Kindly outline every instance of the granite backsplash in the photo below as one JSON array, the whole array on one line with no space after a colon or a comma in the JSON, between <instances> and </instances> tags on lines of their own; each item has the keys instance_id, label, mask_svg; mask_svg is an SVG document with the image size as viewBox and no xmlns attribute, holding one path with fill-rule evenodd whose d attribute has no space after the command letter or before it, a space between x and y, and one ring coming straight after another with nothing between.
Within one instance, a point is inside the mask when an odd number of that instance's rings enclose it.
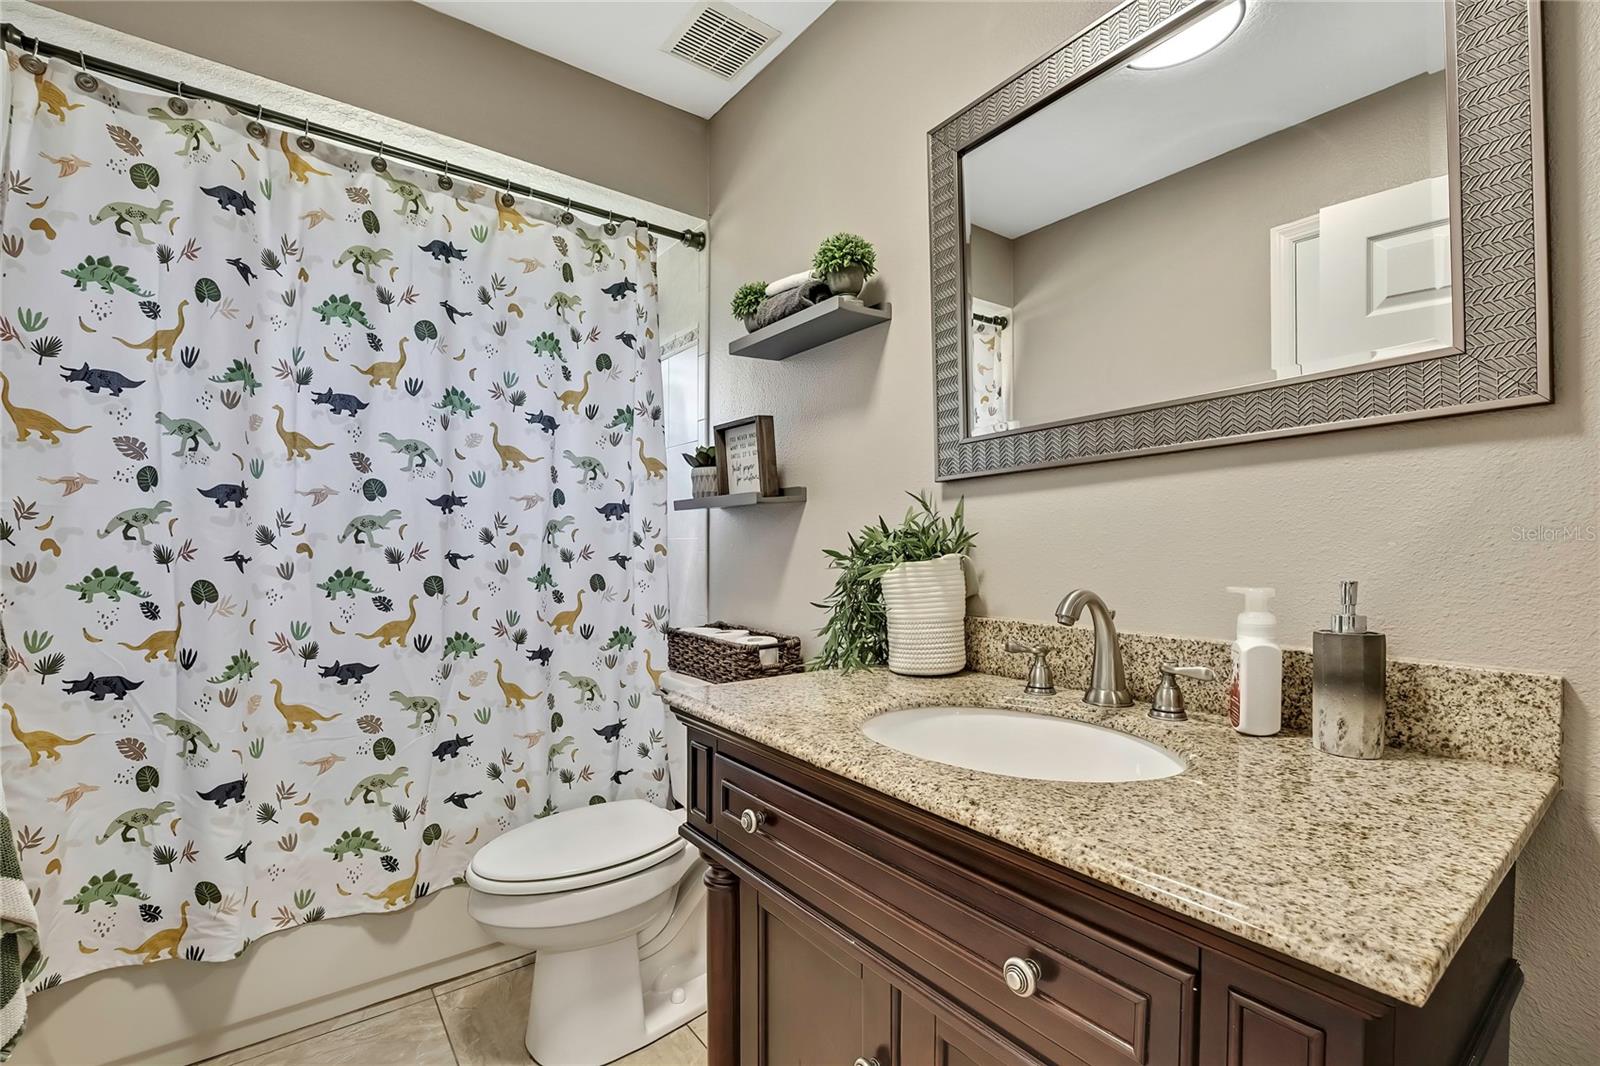
<instances>
[{"instance_id":1,"label":"granite backsplash","mask_svg":"<svg viewBox=\"0 0 1600 1066\"><path fill-rule=\"evenodd\" d=\"M1390 658L1387 673L1387 734L1389 747L1559 773L1563 681L1559 676ZM1092 632L1087 625L1072 627L1013 619L972 617L967 620L968 667L974 671L1019 679L1025 678L1029 657L1004 651L1010 638L1045 648L1060 692L1084 687L1090 675ZM1137 700L1148 701L1154 692L1161 663L1211 666L1226 680L1230 666L1230 646L1228 642L1120 632L1127 684ZM1309 650L1285 648L1283 668L1284 729L1308 733L1311 712L1312 660ZM1227 683L1182 679L1188 714L1219 717L1227 715Z\"/></svg>"}]
</instances>

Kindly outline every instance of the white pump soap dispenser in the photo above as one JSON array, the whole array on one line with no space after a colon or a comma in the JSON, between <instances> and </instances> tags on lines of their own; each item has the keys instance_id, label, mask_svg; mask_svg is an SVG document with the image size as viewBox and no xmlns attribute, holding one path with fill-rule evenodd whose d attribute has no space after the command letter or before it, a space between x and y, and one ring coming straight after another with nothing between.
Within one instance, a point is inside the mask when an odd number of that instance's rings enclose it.
<instances>
[{"instance_id":1,"label":"white pump soap dispenser","mask_svg":"<svg viewBox=\"0 0 1600 1066\"><path fill-rule=\"evenodd\" d=\"M1272 587L1227 587L1228 592L1245 596L1245 610L1237 616L1236 640L1232 650L1233 669L1230 684L1229 711L1231 725L1242 734L1260 736L1275 735L1281 728L1282 652L1276 637L1276 616L1267 608L1276 591Z\"/></svg>"}]
</instances>

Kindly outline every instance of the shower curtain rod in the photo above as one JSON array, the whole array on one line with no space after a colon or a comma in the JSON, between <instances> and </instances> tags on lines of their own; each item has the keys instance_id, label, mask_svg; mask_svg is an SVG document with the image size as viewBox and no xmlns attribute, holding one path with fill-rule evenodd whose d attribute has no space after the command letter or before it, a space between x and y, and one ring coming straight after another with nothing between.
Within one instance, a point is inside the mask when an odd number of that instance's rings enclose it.
<instances>
[{"instance_id":1,"label":"shower curtain rod","mask_svg":"<svg viewBox=\"0 0 1600 1066\"><path fill-rule=\"evenodd\" d=\"M707 241L704 231L671 227L627 216L568 197L546 192L468 168L459 168L443 160L392 146L361 136L205 89L54 44L26 34L10 22L0 23L4 41L36 54L72 62L87 71L143 85L186 98L199 98L222 104L239 113L311 136L318 136L389 159L397 159L451 178L461 178L599 218L637 222L655 234L676 239L695 250L703 250Z\"/></svg>"}]
</instances>

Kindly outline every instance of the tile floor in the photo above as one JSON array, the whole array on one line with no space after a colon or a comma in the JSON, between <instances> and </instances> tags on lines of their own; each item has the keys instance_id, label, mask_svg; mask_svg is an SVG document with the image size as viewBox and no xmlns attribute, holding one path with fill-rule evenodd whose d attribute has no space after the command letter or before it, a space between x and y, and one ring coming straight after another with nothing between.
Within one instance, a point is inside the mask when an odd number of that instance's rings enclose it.
<instances>
[{"instance_id":1,"label":"tile floor","mask_svg":"<svg viewBox=\"0 0 1600 1066\"><path fill-rule=\"evenodd\" d=\"M523 1045L532 975L531 955L418 991L204 1061L200 1066L434 1066L530 1066L532 1062ZM616 1066L706 1066L703 1017L621 1060Z\"/></svg>"}]
</instances>

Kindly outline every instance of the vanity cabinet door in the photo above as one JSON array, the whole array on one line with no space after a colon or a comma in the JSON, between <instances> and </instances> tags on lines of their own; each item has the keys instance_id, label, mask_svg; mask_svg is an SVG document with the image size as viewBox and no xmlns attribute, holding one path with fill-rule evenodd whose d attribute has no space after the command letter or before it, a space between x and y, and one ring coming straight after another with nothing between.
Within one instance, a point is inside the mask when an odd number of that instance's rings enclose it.
<instances>
[{"instance_id":1,"label":"vanity cabinet door","mask_svg":"<svg viewBox=\"0 0 1600 1066\"><path fill-rule=\"evenodd\" d=\"M1014 1048L959 1021L951 1015L911 997L897 994L899 1008L898 1043L899 1057L892 1066L1046 1066L1044 1062ZM1079 1066L1080 1059L1054 1061L1048 1066ZM891 1066L887 1061L879 1066Z\"/></svg>"},{"instance_id":2,"label":"vanity cabinet door","mask_svg":"<svg viewBox=\"0 0 1600 1066\"><path fill-rule=\"evenodd\" d=\"M1200 1066L1387 1066L1393 1060L1387 1049L1392 1046L1391 1014L1373 1014L1322 996L1234 959L1209 951L1202 956Z\"/></svg>"},{"instance_id":3,"label":"vanity cabinet door","mask_svg":"<svg viewBox=\"0 0 1600 1066\"><path fill-rule=\"evenodd\" d=\"M886 980L867 969L852 952L850 944L794 907L744 882L739 889L740 982L739 997L740 1066L825 1066L875 1060L882 1066L894 1066L891 991Z\"/></svg>"}]
</instances>

